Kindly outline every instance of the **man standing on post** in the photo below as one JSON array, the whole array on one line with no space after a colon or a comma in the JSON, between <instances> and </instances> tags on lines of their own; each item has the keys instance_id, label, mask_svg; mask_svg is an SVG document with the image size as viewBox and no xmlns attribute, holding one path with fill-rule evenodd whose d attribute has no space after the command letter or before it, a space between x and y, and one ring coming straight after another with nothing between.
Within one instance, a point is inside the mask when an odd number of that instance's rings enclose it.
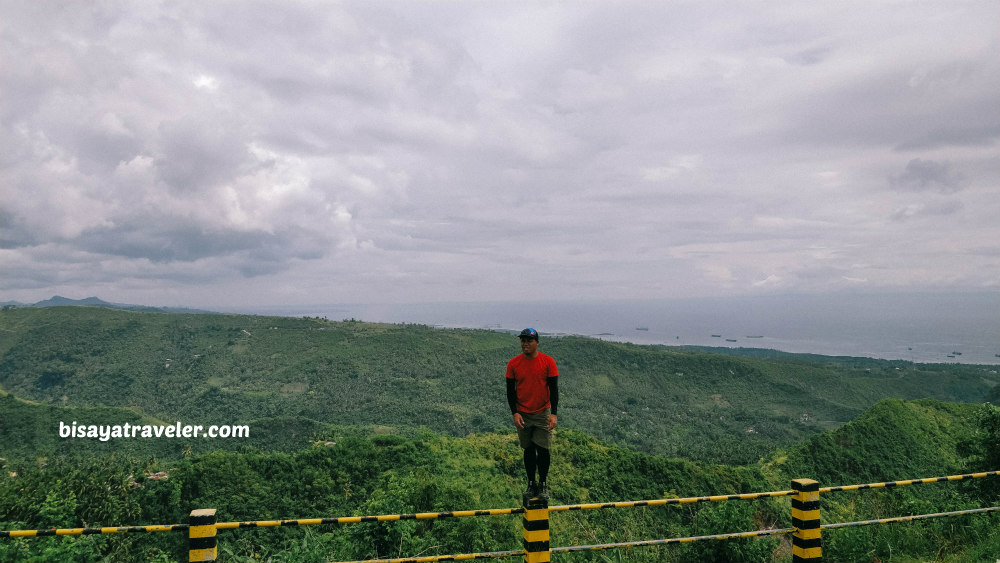
<instances>
[{"instance_id":1,"label":"man standing on post","mask_svg":"<svg viewBox=\"0 0 1000 563\"><path fill-rule=\"evenodd\" d=\"M527 327L519 335L522 353L509 361L506 370L506 393L520 445L524 451L524 464L528 481L528 487L524 494L525 499L540 497L547 502L549 494L547 479L550 462L550 450L553 429L557 426L558 385L556 364L553 358L538 351L539 339L537 331ZM538 477L536 482L536 468Z\"/></svg>"}]
</instances>

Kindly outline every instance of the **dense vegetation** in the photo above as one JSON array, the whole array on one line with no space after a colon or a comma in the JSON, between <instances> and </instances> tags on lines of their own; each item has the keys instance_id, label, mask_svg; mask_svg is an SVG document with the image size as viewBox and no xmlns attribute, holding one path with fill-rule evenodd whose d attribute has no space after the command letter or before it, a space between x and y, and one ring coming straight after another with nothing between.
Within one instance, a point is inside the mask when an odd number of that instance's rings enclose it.
<instances>
[{"instance_id":1,"label":"dense vegetation","mask_svg":"<svg viewBox=\"0 0 1000 563\"><path fill-rule=\"evenodd\" d=\"M0 315L0 529L182 523L193 508L217 508L222 521L348 516L517 506L523 482L520 454L508 425L500 371L517 347L508 334L307 319L134 313L82 308L14 309ZM997 389L994 367L932 366L848 358L745 358L688 350L609 343L581 338L545 339L543 349L556 357L566 378L552 473L553 504L696 496L788 489L790 478L810 477L832 486L1000 469L1000 409L981 403ZM221 561L324 561L519 549L521 525L518 516L220 531ZM791 526L788 498L552 513L553 546L678 537ZM828 531L824 536L824 554L829 561L995 561L1000 540L997 514ZM824 523L1000 505L1000 477L973 481L823 495ZM184 561L186 556L183 533L0 539L0 561ZM553 556L553 561L790 561L789 537L775 537ZM59 420L90 424L250 423L250 440L65 440L56 435Z\"/></svg>"},{"instance_id":2,"label":"dense vegetation","mask_svg":"<svg viewBox=\"0 0 1000 563\"><path fill-rule=\"evenodd\" d=\"M519 352L515 337L486 330L444 330L421 326L234 315L156 314L81 307L16 308L0 313L0 388L20 398L51 406L124 408L168 423L235 424L278 418L293 435L305 436L318 424L349 426L425 427L451 437L509 428L502 377L505 360ZM542 349L556 358L562 372L560 425L586 432L604 441L647 453L721 463L752 463L773 450L845 423L884 397L962 402L982 402L1000 380L994 366L930 365L851 358L747 358L674 348L611 343L587 338L543 338ZM45 456L59 446L55 431L41 431L14 449L33 449ZM307 445L305 438L290 444L287 433L270 433L267 440L288 451Z\"/></svg>"},{"instance_id":3,"label":"dense vegetation","mask_svg":"<svg viewBox=\"0 0 1000 563\"><path fill-rule=\"evenodd\" d=\"M8 462L6 469L18 475L0 479L0 527L6 529L116 525L184 522L191 508L217 508L222 521L386 514L516 506L522 482L519 451L511 434L478 434L456 439L424 431L411 436L334 434L319 435L317 445L292 453L265 452L251 447L191 456L170 462L117 454L102 456L56 456L43 465L33 461ZM552 470L553 504L641 499L784 490L792 477L813 476L830 485L938 475L985 469L991 445L1000 437L995 426L989 435L984 418L1000 418L996 407L936 402L885 400L850 423L748 466L711 465L639 453L569 430L560 431ZM220 551L223 561L321 561L518 549L521 524L516 516L483 517L220 532ZM575 545L697 535L790 526L789 499L779 499L556 513L551 516L553 545ZM995 514L831 531L825 533L825 555L831 561L993 561L1000 537ZM985 481L922 485L888 490L831 493L822 499L825 523L990 506L1000 499ZM183 561L185 545L184 534L140 534L67 538L0 539L0 561ZM558 561L789 561L790 553L787 536L554 557ZM166 479L150 479L158 470L166 473Z\"/></svg>"}]
</instances>

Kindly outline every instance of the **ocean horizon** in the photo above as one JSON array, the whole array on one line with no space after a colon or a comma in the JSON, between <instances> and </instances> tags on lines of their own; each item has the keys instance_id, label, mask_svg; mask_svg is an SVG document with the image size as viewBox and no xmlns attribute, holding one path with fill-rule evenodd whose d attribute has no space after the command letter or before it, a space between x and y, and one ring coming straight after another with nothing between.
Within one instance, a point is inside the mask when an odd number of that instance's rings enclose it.
<instances>
[{"instance_id":1,"label":"ocean horizon","mask_svg":"<svg viewBox=\"0 0 1000 563\"><path fill-rule=\"evenodd\" d=\"M466 328L515 331L531 326L544 335L578 335L614 341L656 345L773 349L784 352L839 356L849 356L928 363L1000 364L1000 292L971 292L967 293L925 293L804 295L570 302L469 302L390 304L328 304L237 308L228 312L283 316L309 316L336 320L353 319L370 322L422 324L445 328Z\"/></svg>"}]
</instances>

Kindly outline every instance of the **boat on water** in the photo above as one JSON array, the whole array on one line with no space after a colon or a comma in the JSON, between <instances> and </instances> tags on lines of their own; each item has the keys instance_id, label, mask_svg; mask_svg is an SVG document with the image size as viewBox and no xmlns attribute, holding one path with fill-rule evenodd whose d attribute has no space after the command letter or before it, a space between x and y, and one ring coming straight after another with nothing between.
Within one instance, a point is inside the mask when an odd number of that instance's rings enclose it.
<instances>
[{"instance_id":1,"label":"boat on water","mask_svg":"<svg viewBox=\"0 0 1000 563\"><path fill-rule=\"evenodd\" d=\"M745 336L745 338L760 339L764 337L761 335L747 335L749 336Z\"/></svg>"},{"instance_id":2,"label":"boat on water","mask_svg":"<svg viewBox=\"0 0 1000 563\"><path fill-rule=\"evenodd\" d=\"M717 334L712 334L711 337L716 338L721 338L721 335Z\"/></svg>"},{"instance_id":3,"label":"boat on water","mask_svg":"<svg viewBox=\"0 0 1000 563\"><path fill-rule=\"evenodd\" d=\"M735 339L726 339L727 342L737 342L737 340Z\"/></svg>"},{"instance_id":4,"label":"boat on water","mask_svg":"<svg viewBox=\"0 0 1000 563\"><path fill-rule=\"evenodd\" d=\"M636 327L635 330L638 331L647 331L650 329L647 327Z\"/></svg>"}]
</instances>

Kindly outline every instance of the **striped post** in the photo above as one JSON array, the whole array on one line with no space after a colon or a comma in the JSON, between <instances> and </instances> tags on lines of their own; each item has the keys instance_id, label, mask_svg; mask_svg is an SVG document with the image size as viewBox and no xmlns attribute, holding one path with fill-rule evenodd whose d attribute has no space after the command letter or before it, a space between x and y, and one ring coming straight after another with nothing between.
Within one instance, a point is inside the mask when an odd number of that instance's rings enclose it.
<instances>
[{"instance_id":1,"label":"striped post","mask_svg":"<svg viewBox=\"0 0 1000 563\"><path fill-rule=\"evenodd\" d=\"M525 511L523 515L523 531L524 563L545 563L550 561L549 510L547 501L537 497L525 500L524 505Z\"/></svg>"},{"instance_id":2,"label":"striped post","mask_svg":"<svg viewBox=\"0 0 1000 563\"><path fill-rule=\"evenodd\" d=\"M189 562L215 562L217 557L216 518L216 509L198 509L191 512L189 518Z\"/></svg>"},{"instance_id":3,"label":"striped post","mask_svg":"<svg viewBox=\"0 0 1000 563\"><path fill-rule=\"evenodd\" d=\"M794 479L791 483L794 494L792 498L792 524L794 528L792 546L793 563L818 563L822 562L820 515L819 483L811 479Z\"/></svg>"}]
</instances>

